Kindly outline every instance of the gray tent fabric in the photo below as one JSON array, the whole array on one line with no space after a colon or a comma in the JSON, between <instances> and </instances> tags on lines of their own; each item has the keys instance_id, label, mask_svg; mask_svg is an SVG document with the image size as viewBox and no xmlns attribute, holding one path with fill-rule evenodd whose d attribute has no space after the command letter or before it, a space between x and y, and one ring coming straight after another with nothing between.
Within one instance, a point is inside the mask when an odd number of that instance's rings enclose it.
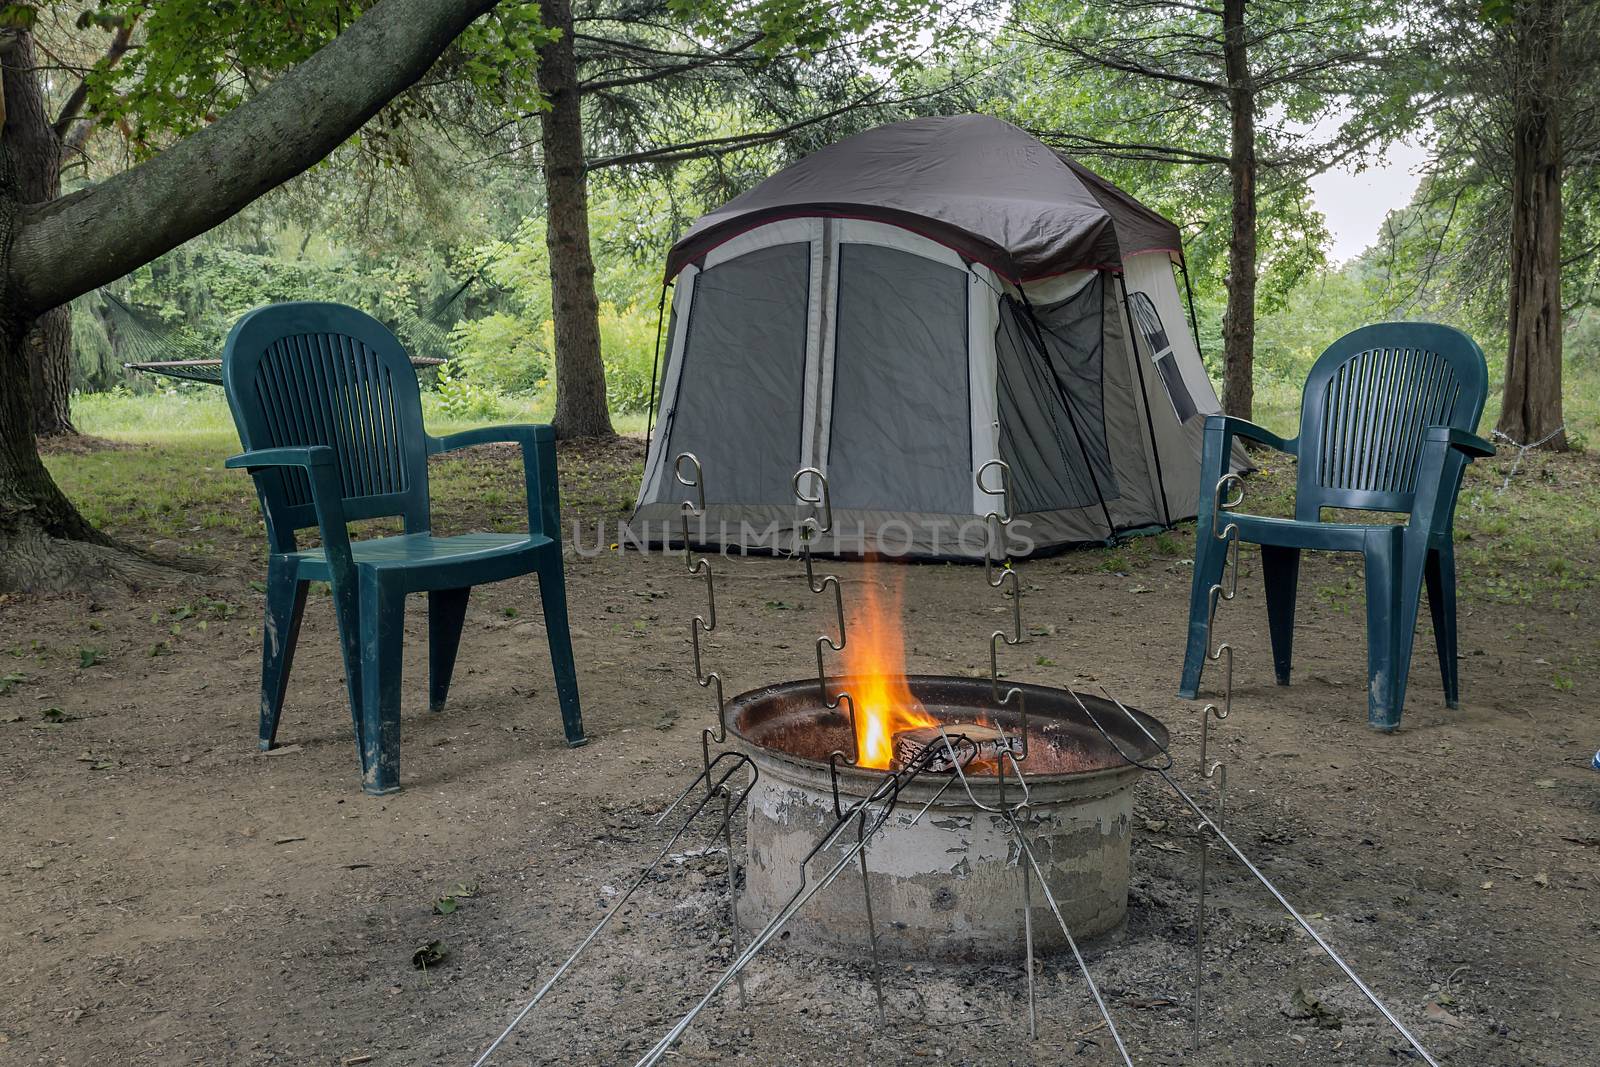
<instances>
[{"instance_id":1,"label":"gray tent fabric","mask_svg":"<svg viewBox=\"0 0 1600 1067\"><path fill-rule=\"evenodd\" d=\"M952 480L948 472L971 465L966 324L966 273L902 250L854 243L840 248L835 361L828 467L837 472L831 483L832 501L839 507L956 514L970 510L971 494L965 483Z\"/></svg>"},{"instance_id":2,"label":"gray tent fabric","mask_svg":"<svg viewBox=\"0 0 1600 1067\"><path fill-rule=\"evenodd\" d=\"M671 455L690 451L719 476L708 484L708 495L717 503L754 504L788 497L800 450L801 410L792 400L802 393L810 255L807 244L786 244L756 251L700 274L689 313L687 351L694 353L680 373L676 401L665 421ZM663 493L678 492L676 485L663 484Z\"/></svg>"},{"instance_id":3,"label":"gray tent fabric","mask_svg":"<svg viewBox=\"0 0 1600 1067\"><path fill-rule=\"evenodd\" d=\"M878 220L921 234L1017 283L1086 268L1115 268L1124 257L1146 251L1179 249L1178 227L1009 123L988 116L965 115L914 119L879 127L826 147L806 157L697 221L671 249L666 267L669 278L723 242L766 223L785 218L834 217Z\"/></svg>"},{"instance_id":4,"label":"gray tent fabric","mask_svg":"<svg viewBox=\"0 0 1600 1067\"><path fill-rule=\"evenodd\" d=\"M793 478L803 466L823 471L830 484L833 528L812 545L818 553L978 560L988 551L995 460L1011 471L1006 552L1018 557L1170 525L1197 514L1202 417L1221 409L1183 308L1173 268L1182 262L1177 227L1092 172L1003 122L978 115L895 123L822 149L699 220L670 251L667 276L675 279L655 427L632 520L617 541L639 545L679 541L686 490L672 477L676 456L693 451L701 462L707 508L688 535L695 545L745 551L793 551L806 512L796 505Z\"/></svg>"}]
</instances>

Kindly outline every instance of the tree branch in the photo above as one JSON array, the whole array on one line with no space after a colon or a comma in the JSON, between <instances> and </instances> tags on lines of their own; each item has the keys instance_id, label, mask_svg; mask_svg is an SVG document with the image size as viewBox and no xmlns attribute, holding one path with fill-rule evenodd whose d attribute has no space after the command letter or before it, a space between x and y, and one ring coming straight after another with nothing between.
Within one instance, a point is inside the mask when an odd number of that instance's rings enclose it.
<instances>
[{"instance_id":1,"label":"tree branch","mask_svg":"<svg viewBox=\"0 0 1600 1067\"><path fill-rule=\"evenodd\" d=\"M637 75L624 76L606 80L582 82L579 87L580 94L596 93L632 85L645 84L712 65L737 56L751 48L765 38L765 34L756 34L721 52L705 54L692 61L660 67Z\"/></svg>"},{"instance_id":2,"label":"tree branch","mask_svg":"<svg viewBox=\"0 0 1600 1067\"><path fill-rule=\"evenodd\" d=\"M104 284L222 222L271 189L311 167L334 150L400 92L419 80L448 46L472 21L496 5L497 0L380 0L332 41L209 127L187 137L146 162L90 188L20 212L3 291L5 300L36 314Z\"/></svg>"},{"instance_id":3,"label":"tree branch","mask_svg":"<svg viewBox=\"0 0 1600 1067\"><path fill-rule=\"evenodd\" d=\"M84 75L64 103L52 127L56 136L65 141L69 128L79 116L88 95L88 74ZM114 66L128 49L137 19L136 14L118 27L103 57L95 67L100 70L107 70Z\"/></svg>"}]
</instances>

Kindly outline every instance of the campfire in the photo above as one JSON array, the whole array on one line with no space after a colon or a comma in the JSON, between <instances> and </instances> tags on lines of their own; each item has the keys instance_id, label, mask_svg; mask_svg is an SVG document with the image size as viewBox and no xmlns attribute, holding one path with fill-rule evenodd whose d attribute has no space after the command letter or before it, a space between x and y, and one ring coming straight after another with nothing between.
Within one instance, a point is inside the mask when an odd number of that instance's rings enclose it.
<instances>
[{"instance_id":1,"label":"campfire","mask_svg":"<svg viewBox=\"0 0 1600 1067\"><path fill-rule=\"evenodd\" d=\"M890 772L905 776L895 813L876 836L864 866L869 892L842 887L820 897L786 924L787 943L841 956L865 952L869 908L883 955L901 958L957 960L1014 958L1024 947L1017 912L1022 877L1001 811L1023 798L1018 767L1025 766L1030 834L1068 923L1082 939L1106 934L1120 925L1126 913L1133 788L1142 772L1119 755L1094 718L1131 754L1150 755L1167 736L1156 720L1101 699L1041 685L1015 685L1016 697L1002 704L988 678L906 674L901 585L870 564L847 619L843 675L776 684L731 698L727 716L730 737L761 771L746 807L746 879L737 907L743 926L758 929L793 893L804 858L837 818L835 789L848 802L872 795ZM1064 947L1037 896L1034 937L1042 950ZM959 763L963 780L951 781Z\"/></svg>"}]
</instances>

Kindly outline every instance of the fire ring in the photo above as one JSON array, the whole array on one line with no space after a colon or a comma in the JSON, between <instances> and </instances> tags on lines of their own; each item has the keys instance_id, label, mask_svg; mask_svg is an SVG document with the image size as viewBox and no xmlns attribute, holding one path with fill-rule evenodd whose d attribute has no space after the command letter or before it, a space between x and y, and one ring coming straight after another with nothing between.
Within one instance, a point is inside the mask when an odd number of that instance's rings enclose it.
<instances>
[{"instance_id":1,"label":"fire ring","mask_svg":"<svg viewBox=\"0 0 1600 1067\"><path fill-rule=\"evenodd\" d=\"M969 772L972 795L958 785L937 796L950 774L923 773L902 787L896 809L867 851L867 865L880 952L890 958L954 961L1014 959L1022 952L1021 869L1004 817L978 807L1017 802L1015 778L1002 785L992 770ZM1066 922L1080 941L1116 930L1126 917L1133 789L1142 772L1123 759L1079 706L1079 699L1129 755L1144 762L1167 745L1167 730L1143 712L1125 713L1109 700L1050 687L1018 683L1028 714L1029 756L1023 765L1031 800L1020 818ZM728 702L727 719L732 740L760 767L760 779L747 802L745 883L737 905L741 926L758 930L799 887L799 864L836 819L829 753L852 750L849 718L821 700L817 679L776 684L742 694ZM787 924L788 942L829 955L857 955L866 951L866 906L859 883L841 879ZM945 726L995 724L1014 736L1022 723L1015 709L996 704L989 679L912 675L904 679L921 709ZM841 766L838 776L841 799L868 796L883 779L885 770ZM1040 893L1032 897L1036 950L1047 952L1066 947ZM830 677L830 690L850 692L859 679ZM916 811L931 802L928 813L913 822Z\"/></svg>"}]
</instances>

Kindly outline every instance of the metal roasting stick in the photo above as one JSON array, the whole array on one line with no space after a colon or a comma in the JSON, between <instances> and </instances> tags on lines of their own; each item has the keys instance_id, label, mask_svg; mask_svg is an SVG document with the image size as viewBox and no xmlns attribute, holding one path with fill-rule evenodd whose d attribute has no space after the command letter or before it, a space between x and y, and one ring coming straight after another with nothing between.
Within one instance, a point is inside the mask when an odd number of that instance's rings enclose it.
<instances>
[{"instance_id":1,"label":"metal roasting stick","mask_svg":"<svg viewBox=\"0 0 1600 1067\"><path fill-rule=\"evenodd\" d=\"M817 534L832 531L831 494L826 476L816 467L803 467L792 477L792 489L799 504L815 509L815 514L807 515L799 526L800 544L808 586L813 594L821 594L832 586L838 634L837 642L825 633L818 637L815 644L819 693L824 706L831 710L845 706L850 729L851 755L835 749L829 756L830 778L835 814L841 815L841 807L838 771L841 759L853 766L858 764L860 757L854 702L849 693L842 690L835 695L830 695L824 657L824 647L838 653L844 649L848 640L842 598L842 587L836 575L830 574L817 579L810 542ZM863 840L857 852L864 904L876 1006L880 1024L887 1022L876 928L865 845ZM808 495L801 484L808 477L814 480L816 496Z\"/></svg>"},{"instance_id":2,"label":"metal roasting stick","mask_svg":"<svg viewBox=\"0 0 1600 1067\"><path fill-rule=\"evenodd\" d=\"M1211 536L1224 544L1224 570L1221 581L1210 586L1207 629L1207 642L1213 639L1217 609L1221 601L1232 601L1237 593L1240 542L1238 525L1232 521L1218 531L1219 516L1240 506L1244 498L1243 480L1239 475L1229 472L1219 479L1214 488L1214 506L1211 521ZM1222 642L1206 653L1211 662L1224 661L1223 707L1208 702L1202 709L1199 748L1199 771L1202 781L1217 781L1217 823L1222 826L1225 816L1227 773L1223 760L1208 760L1209 731L1213 720L1222 721L1231 713L1233 697L1233 650L1230 644ZM1210 841L1202 836L1199 843L1196 913L1193 1010L1193 1048L1201 1048L1204 983L1204 951Z\"/></svg>"},{"instance_id":3,"label":"metal roasting stick","mask_svg":"<svg viewBox=\"0 0 1600 1067\"><path fill-rule=\"evenodd\" d=\"M899 800L900 790L920 775L939 751L931 746L909 766L887 773L870 793L845 809L830 828L799 863L800 886L700 999L660 1040L637 1061L636 1067L649 1067L660 1062L700 1014L808 902L833 882L864 849L873 836L886 825ZM814 858L833 846L852 822L857 823L857 840L847 847L838 860L814 882L807 877L807 867ZM905 823L908 827L916 824L956 780L951 778ZM874 804L881 809L872 814Z\"/></svg>"},{"instance_id":4,"label":"metal roasting stick","mask_svg":"<svg viewBox=\"0 0 1600 1067\"><path fill-rule=\"evenodd\" d=\"M955 767L955 779L961 783L969 803L979 809L999 816L1005 821L1007 833L1013 835L1018 844L1019 858L1026 856L1029 865L1022 870L1024 885L1024 931L1029 962L1029 1015L1030 1037L1036 1037L1036 1015L1033 997L1033 949L1029 882L1029 870L1037 878L1049 905L1072 951L1080 972L1125 1064L1133 1067L1133 1062L1087 964L1050 888L1020 819L1029 805L1030 797L1025 777L1009 746L1002 748L1001 763L1010 763L1022 792L1021 799L1014 805L989 806L978 800L950 745L950 738L940 730ZM1004 786L1003 768L999 779Z\"/></svg>"},{"instance_id":5,"label":"metal roasting stick","mask_svg":"<svg viewBox=\"0 0 1600 1067\"><path fill-rule=\"evenodd\" d=\"M681 529L685 562L689 574L704 574L708 606L706 617L696 613L690 623L693 664L696 680L702 688L714 686L716 702L716 727L701 730L703 765L708 773L712 763L711 746L726 744L726 706L721 676L716 672L703 672L700 641L701 634L715 631L717 622L714 573L709 560L703 557L697 559L692 551L690 535L690 518L704 516L705 498L703 467L697 457L689 451L675 456L674 477L680 485L693 491L693 497L681 502ZM730 934L734 950L739 950L740 932L737 911L736 876L731 821L728 817L723 824ZM748 1002L742 977L738 986L741 1008ZM724 791L724 811L730 815L728 794ZM684 470L686 464L692 468L692 476L686 476Z\"/></svg>"},{"instance_id":6,"label":"metal roasting stick","mask_svg":"<svg viewBox=\"0 0 1600 1067\"><path fill-rule=\"evenodd\" d=\"M607 912L474 1063L473 1067L482 1067L599 936L614 917L621 912L635 892L646 882L694 821L717 794L726 797L721 823L725 829L735 812L740 810L759 777L759 770L746 755L729 751L719 754L672 802L653 825L658 825L680 805L705 780L710 787L680 824L663 847ZM728 780L742 769L749 769L750 781L733 801L726 788ZM734 761L713 781L712 771L725 760Z\"/></svg>"},{"instance_id":7,"label":"metal roasting stick","mask_svg":"<svg viewBox=\"0 0 1600 1067\"><path fill-rule=\"evenodd\" d=\"M1351 982L1430 1067L1439 1067L1438 1062L1388 1007L1283 894L1174 778L1170 772L1173 765L1170 753L1144 726L1133 712L1105 690L1105 695L1144 735L1161 755L1162 762L1147 761L1130 754L1089 709L1074 690L1068 690L1098 731L1126 763L1157 773L1185 804L1217 838L1269 892L1279 904L1315 942Z\"/></svg>"}]
</instances>

